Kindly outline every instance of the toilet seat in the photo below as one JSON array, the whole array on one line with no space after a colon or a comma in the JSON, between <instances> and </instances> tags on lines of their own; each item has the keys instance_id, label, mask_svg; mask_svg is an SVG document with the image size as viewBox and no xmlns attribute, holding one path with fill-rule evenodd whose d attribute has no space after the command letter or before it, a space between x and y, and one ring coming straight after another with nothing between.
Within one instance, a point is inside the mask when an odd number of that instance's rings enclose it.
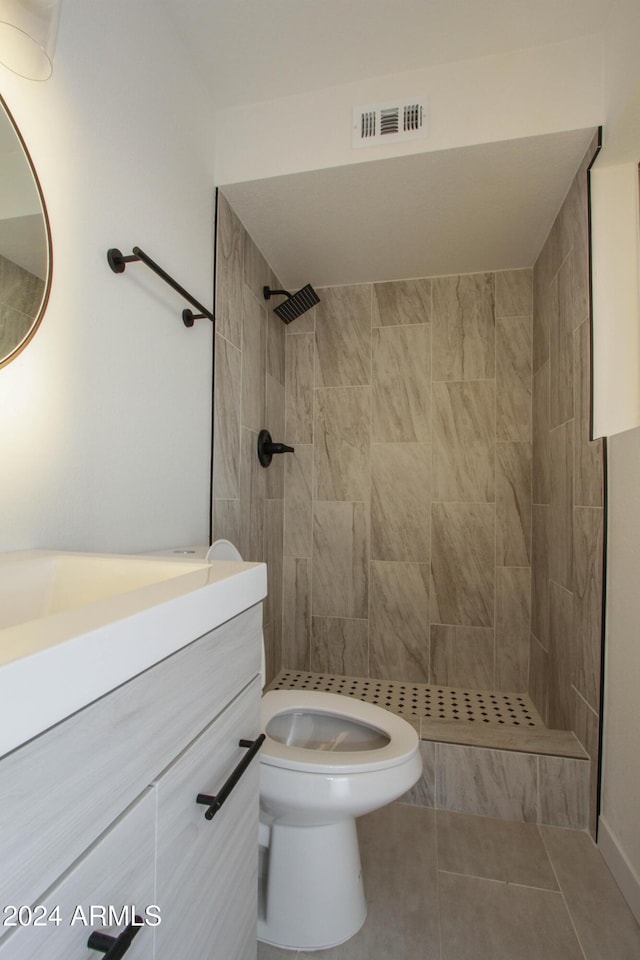
<instances>
[{"instance_id":1,"label":"toilet seat","mask_svg":"<svg viewBox=\"0 0 640 960\"><path fill-rule=\"evenodd\" d=\"M414 728L405 720L378 706L338 694L304 690L280 690L267 692L262 699L262 728L266 735L260 755L261 763L276 767L322 774L355 774L387 769L403 763L416 751L418 737ZM347 736L358 727L363 728L371 734L358 749L336 749L326 745L316 748L280 742L269 735L269 725L274 718L294 714L333 718L343 722L344 731ZM372 742L381 744L372 746Z\"/></svg>"}]
</instances>

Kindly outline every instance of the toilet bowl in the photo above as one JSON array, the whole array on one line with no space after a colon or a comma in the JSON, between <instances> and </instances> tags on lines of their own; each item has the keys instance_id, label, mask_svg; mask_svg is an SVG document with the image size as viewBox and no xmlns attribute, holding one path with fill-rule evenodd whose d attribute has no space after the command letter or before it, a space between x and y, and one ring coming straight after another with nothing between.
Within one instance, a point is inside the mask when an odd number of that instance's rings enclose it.
<instances>
[{"instance_id":1,"label":"toilet bowl","mask_svg":"<svg viewBox=\"0 0 640 960\"><path fill-rule=\"evenodd\" d=\"M411 788L421 776L422 764L417 733L406 721L384 709L344 695L302 690L280 690L266 692L262 699L262 729L266 736L260 755L260 874L258 938L266 943L292 950L329 949L347 940L359 930L367 915L355 821L357 817L390 803ZM234 546L227 541L216 541L209 550L208 559L242 559Z\"/></svg>"}]
</instances>

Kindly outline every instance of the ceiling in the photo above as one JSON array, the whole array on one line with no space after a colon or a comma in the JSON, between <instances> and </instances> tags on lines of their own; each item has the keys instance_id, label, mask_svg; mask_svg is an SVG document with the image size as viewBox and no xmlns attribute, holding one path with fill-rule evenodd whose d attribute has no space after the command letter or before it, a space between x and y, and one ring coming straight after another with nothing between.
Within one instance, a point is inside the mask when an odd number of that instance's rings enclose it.
<instances>
[{"instance_id":1,"label":"ceiling","mask_svg":"<svg viewBox=\"0 0 640 960\"><path fill-rule=\"evenodd\" d=\"M368 162L225 186L223 191L284 285L293 289L310 281L315 286L531 266L595 131L578 131ZM568 40L604 31L614 0L428 0L180 0L158 0L187 47L213 109L267 100L434 65Z\"/></svg>"}]
</instances>

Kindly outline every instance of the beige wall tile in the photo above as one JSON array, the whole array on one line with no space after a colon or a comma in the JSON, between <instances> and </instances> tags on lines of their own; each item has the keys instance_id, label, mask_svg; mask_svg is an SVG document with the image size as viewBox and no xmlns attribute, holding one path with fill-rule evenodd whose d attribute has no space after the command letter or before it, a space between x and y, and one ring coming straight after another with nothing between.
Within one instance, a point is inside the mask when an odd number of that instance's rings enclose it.
<instances>
[{"instance_id":1,"label":"beige wall tile","mask_svg":"<svg viewBox=\"0 0 640 960\"><path fill-rule=\"evenodd\" d=\"M532 437L532 319L530 315L511 319L501 319L496 321L496 436L499 441L531 441Z\"/></svg>"},{"instance_id":2,"label":"beige wall tile","mask_svg":"<svg viewBox=\"0 0 640 960\"><path fill-rule=\"evenodd\" d=\"M541 757L537 758L539 766L539 798L540 806L539 823L580 830L587 829L589 821L589 789L590 761L559 757Z\"/></svg>"},{"instance_id":3,"label":"beige wall tile","mask_svg":"<svg viewBox=\"0 0 640 960\"><path fill-rule=\"evenodd\" d=\"M411 790L400 798L399 802L419 806L431 808L435 806L435 742L420 740L420 748L423 764L423 771L421 777Z\"/></svg>"},{"instance_id":4,"label":"beige wall tile","mask_svg":"<svg viewBox=\"0 0 640 960\"><path fill-rule=\"evenodd\" d=\"M550 431L550 461L551 465L550 500L551 511L550 519L552 535L549 541L549 577L569 590L572 588L573 520L573 439L574 429L573 420Z\"/></svg>"},{"instance_id":5,"label":"beige wall tile","mask_svg":"<svg viewBox=\"0 0 640 960\"><path fill-rule=\"evenodd\" d=\"M494 626L495 560L495 507L491 504L434 503L432 509L431 611L432 621L441 623L474 626Z\"/></svg>"},{"instance_id":6,"label":"beige wall tile","mask_svg":"<svg viewBox=\"0 0 640 960\"><path fill-rule=\"evenodd\" d=\"M368 615L368 579L369 535L368 512L366 504L362 503L316 501L314 505L313 534L313 616L366 619Z\"/></svg>"},{"instance_id":7,"label":"beige wall tile","mask_svg":"<svg viewBox=\"0 0 640 960\"><path fill-rule=\"evenodd\" d=\"M531 573L530 567L504 567L498 566L496 570L496 665L495 688L499 690L522 692L528 689L530 629Z\"/></svg>"},{"instance_id":8,"label":"beige wall tile","mask_svg":"<svg viewBox=\"0 0 640 960\"><path fill-rule=\"evenodd\" d=\"M402 560L429 563L430 445L418 443L371 444L371 560Z\"/></svg>"},{"instance_id":9,"label":"beige wall tile","mask_svg":"<svg viewBox=\"0 0 640 960\"><path fill-rule=\"evenodd\" d=\"M429 569L427 564L376 561L371 563L370 574L370 675L382 679L393 679L429 683Z\"/></svg>"},{"instance_id":10,"label":"beige wall tile","mask_svg":"<svg viewBox=\"0 0 640 960\"><path fill-rule=\"evenodd\" d=\"M599 710L602 636L602 602L604 531L604 516L602 508L575 507L574 511L573 534L573 624L576 662L575 687L594 710Z\"/></svg>"},{"instance_id":11,"label":"beige wall tile","mask_svg":"<svg viewBox=\"0 0 640 960\"><path fill-rule=\"evenodd\" d=\"M545 505L534 505L532 511L532 602L531 631L545 650L549 649L549 543L551 535L551 518L550 507Z\"/></svg>"},{"instance_id":12,"label":"beige wall tile","mask_svg":"<svg viewBox=\"0 0 640 960\"><path fill-rule=\"evenodd\" d=\"M572 307L569 289L569 266L566 260L553 282L552 288L557 290L557 309L552 313L550 321L550 424L552 428L573 418L573 344Z\"/></svg>"},{"instance_id":13,"label":"beige wall tile","mask_svg":"<svg viewBox=\"0 0 640 960\"><path fill-rule=\"evenodd\" d=\"M531 443L498 443L497 447L496 466L496 489L497 563L506 566L529 566L531 551Z\"/></svg>"},{"instance_id":14,"label":"beige wall tile","mask_svg":"<svg viewBox=\"0 0 640 960\"><path fill-rule=\"evenodd\" d=\"M242 426L257 431L263 428L265 417L266 338L266 311L245 286L243 301L244 308L243 319L242 368L242 407L241 418Z\"/></svg>"},{"instance_id":15,"label":"beige wall tile","mask_svg":"<svg viewBox=\"0 0 640 960\"><path fill-rule=\"evenodd\" d=\"M293 455L285 457L285 492L284 515L284 552L286 556L303 557L312 557L312 485L313 463L313 446L309 444L297 444Z\"/></svg>"},{"instance_id":16,"label":"beige wall tile","mask_svg":"<svg viewBox=\"0 0 640 960\"><path fill-rule=\"evenodd\" d=\"M496 317L503 318L523 317L532 315L533 303L533 271L528 268L514 270L500 271L496 272Z\"/></svg>"},{"instance_id":17,"label":"beige wall tile","mask_svg":"<svg viewBox=\"0 0 640 960\"><path fill-rule=\"evenodd\" d=\"M282 442L285 434L285 391L283 385L270 375L266 374L266 408L264 425L270 432L275 442ZM284 478L285 462L291 455L285 454L283 455L274 455L268 468L263 468L265 472L265 494L268 499L282 499L284 495Z\"/></svg>"},{"instance_id":18,"label":"beige wall tile","mask_svg":"<svg viewBox=\"0 0 640 960\"><path fill-rule=\"evenodd\" d=\"M310 670L311 624L311 563L310 559L284 557L283 564L283 627L282 639L283 665L289 669Z\"/></svg>"},{"instance_id":19,"label":"beige wall tile","mask_svg":"<svg viewBox=\"0 0 640 960\"><path fill-rule=\"evenodd\" d=\"M525 822L537 822L537 775L536 758L528 754L484 749L451 744L437 743L436 748L436 774L437 808Z\"/></svg>"},{"instance_id":20,"label":"beige wall tile","mask_svg":"<svg viewBox=\"0 0 640 960\"><path fill-rule=\"evenodd\" d=\"M285 409L286 431L286 443L291 444L313 442L314 361L314 337L312 333L286 337Z\"/></svg>"},{"instance_id":21,"label":"beige wall tile","mask_svg":"<svg viewBox=\"0 0 640 960\"><path fill-rule=\"evenodd\" d=\"M431 684L452 686L467 686L479 689L494 689L494 630L490 628L455 626L431 624Z\"/></svg>"},{"instance_id":22,"label":"beige wall tile","mask_svg":"<svg viewBox=\"0 0 640 960\"><path fill-rule=\"evenodd\" d=\"M275 277L269 265L255 243L247 232L243 230L244 250L244 283L260 303L266 304L263 294L264 286L275 287Z\"/></svg>"},{"instance_id":23,"label":"beige wall tile","mask_svg":"<svg viewBox=\"0 0 640 960\"><path fill-rule=\"evenodd\" d=\"M372 317L373 327L391 325L430 323L431 318L431 287L432 281L428 279L417 279L373 284Z\"/></svg>"},{"instance_id":24,"label":"beige wall tile","mask_svg":"<svg viewBox=\"0 0 640 960\"><path fill-rule=\"evenodd\" d=\"M554 275L549 275L545 253L549 243L548 239L534 267L533 276L533 368L534 372L549 360L550 298L551 290L550 285ZM555 299L557 311L557 293Z\"/></svg>"},{"instance_id":25,"label":"beige wall tile","mask_svg":"<svg viewBox=\"0 0 640 960\"><path fill-rule=\"evenodd\" d=\"M433 500L462 501L494 501L495 495L495 381L433 383Z\"/></svg>"},{"instance_id":26,"label":"beige wall tile","mask_svg":"<svg viewBox=\"0 0 640 960\"><path fill-rule=\"evenodd\" d=\"M535 504L550 504L550 457L549 386L549 362L547 361L533 374L533 403L532 407L533 421L532 497Z\"/></svg>"},{"instance_id":27,"label":"beige wall tile","mask_svg":"<svg viewBox=\"0 0 640 960\"><path fill-rule=\"evenodd\" d=\"M243 427L241 431L240 508L240 539L237 545L244 560L258 562L263 561L264 543L264 512L265 470L261 467L256 454L257 434Z\"/></svg>"},{"instance_id":28,"label":"beige wall tile","mask_svg":"<svg viewBox=\"0 0 640 960\"><path fill-rule=\"evenodd\" d=\"M239 497L241 389L241 352L221 336L216 335L214 427L214 496L219 499L234 499Z\"/></svg>"},{"instance_id":29,"label":"beige wall tile","mask_svg":"<svg viewBox=\"0 0 640 960\"><path fill-rule=\"evenodd\" d=\"M591 761L590 768L589 797L589 829L593 838L596 839L598 814L598 793L599 787L598 766L599 744L599 713L592 710L579 694L574 691L575 695L574 706L574 727L575 735L587 752Z\"/></svg>"},{"instance_id":30,"label":"beige wall tile","mask_svg":"<svg viewBox=\"0 0 640 960\"><path fill-rule=\"evenodd\" d=\"M268 595L264 602L264 612L265 622L274 624L274 640L279 654L282 629L283 556L283 526L284 504L283 500L265 500L264 536L264 560L267 565ZM280 655L277 661L281 661Z\"/></svg>"},{"instance_id":31,"label":"beige wall tile","mask_svg":"<svg viewBox=\"0 0 640 960\"><path fill-rule=\"evenodd\" d=\"M432 318L433 330L432 359L434 380L480 380L495 377L495 361L494 274L474 274L470 275L435 278L433 282L433 311Z\"/></svg>"},{"instance_id":32,"label":"beige wall tile","mask_svg":"<svg viewBox=\"0 0 640 960\"><path fill-rule=\"evenodd\" d=\"M222 193L218 192L216 231L217 255L216 286L216 328L218 333L240 349L242 341L244 256L244 229Z\"/></svg>"},{"instance_id":33,"label":"beige wall tile","mask_svg":"<svg viewBox=\"0 0 640 960\"><path fill-rule=\"evenodd\" d=\"M591 441L590 436L591 402L590 321L586 319L577 329L574 336L575 400L575 505L598 507L604 506L604 441L600 439Z\"/></svg>"},{"instance_id":34,"label":"beige wall tile","mask_svg":"<svg viewBox=\"0 0 640 960\"><path fill-rule=\"evenodd\" d=\"M547 725L548 709L548 677L549 673L548 664L548 654L533 635L530 638L529 667L529 695L542 719Z\"/></svg>"},{"instance_id":35,"label":"beige wall tile","mask_svg":"<svg viewBox=\"0 0 640 960\"><path fill-rule=\"evenodd\" d=\"M575 677L577 653L573 633L573 595L551 579L550 584L550 636L549 659L549 698L548 725L557 729L573 729L573 717L574 699L571 687Z\"/></svg>"},{"instance_id":36,"label":"beige wall tile","mask_svg":"<svg viewBox=\"0 0 640 960\"><path fill-rule=\"evenodd\" d=\"M213 539L227 539L234 544L239 545L241 537L240 532L240 499L227 500L223 499L214 499L213 510Z\"/></svg>"},{"instance_id":37,"label":"beige wall tile","mask_svg":"<svg viewBox=\"0 0 640 960\"><path fill-rule=\"evenodd\" d=\"M267 343L266 366L267 373L284 386L285 380L285 355L286 325L273 311L267 307Z\"/></svg>"},{"instance_id":38,"label":"beige wall tile","mask_svg":"<svg viewBox=\"0 0 640 960\"><path fill-rule=\"evenodd\" d=\"M322 291L320 304L316 308L316 385L324 387L365 385L370 383L371 371L371 284L329 287Z\"/></svg>"},{"instance_id":39,"label":"beige wall tile","mask_svg":"<svg viewBox=\"0 0 640 960\"><path fill-rule=\"evenodd\" d=\"M417 441L428 442L430 438L431 389L430 377L431 343L431 332L429 324L376 328L372 332L372 440L384 442L401 441Z\"/></svg>"},{"instance_id":40,"label":"beige wall tile","mask_svg":"<svg viewBox=\"0 0 640 960\"><path fill-rule=\"evenodd\" d=\"M312 637L310 663L310 669L315 672L364 677L368 676L368 622L365 618L361 620L318 617L313 616L312 621Z\"/></svg>"},{"instance_id":41,"label":"beige wall tile","mask_svg":"<svg viewBox=\"0 0 640 960\"><path fill-rule=\"evenodd\" d=\"M371 407L370 387L338 387L315 390L314 445L315 500L368 500L370 483L369 466Z\"/></svg>"}]
</instances>

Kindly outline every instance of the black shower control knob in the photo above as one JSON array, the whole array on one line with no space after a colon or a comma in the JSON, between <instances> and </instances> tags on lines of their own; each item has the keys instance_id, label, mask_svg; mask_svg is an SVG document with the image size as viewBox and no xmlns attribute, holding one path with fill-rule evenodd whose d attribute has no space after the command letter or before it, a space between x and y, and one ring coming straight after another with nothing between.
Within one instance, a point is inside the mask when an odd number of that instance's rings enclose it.
<instances>
[{"instance_id":1,"label":"black shower control knob","mask_svg":"<svg viewBox=\"0 0 640 960\"><path fill-rule=\"evenodd\" d=\"M257 447L258 458L260 463L264 468L270 465L273 455L291 452L294 452L294 448L283 443L273 442L269 431L264 429L259 432Z\"/></svg>"}]
</instances>

